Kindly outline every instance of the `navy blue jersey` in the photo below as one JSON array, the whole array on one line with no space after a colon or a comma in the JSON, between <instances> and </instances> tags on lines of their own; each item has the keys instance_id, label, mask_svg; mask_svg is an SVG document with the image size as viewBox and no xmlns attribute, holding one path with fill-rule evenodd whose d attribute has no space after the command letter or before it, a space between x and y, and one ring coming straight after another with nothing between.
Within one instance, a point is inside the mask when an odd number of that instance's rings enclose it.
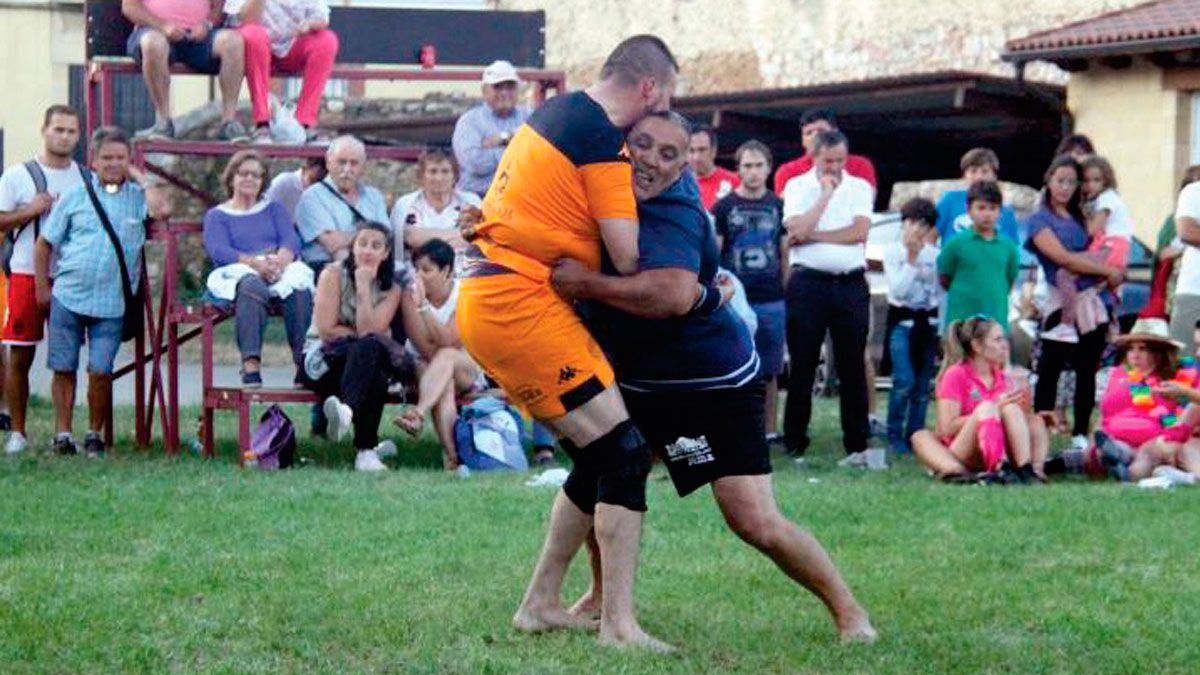
<instances>
[{"instance_id":1,"label":"navy blue jersey","mask_svg":"<svg viewBox=\"0 0 1200 675\"><path fill-rule=\"evenodd\" d=\"M688 316L663 319L648 319L628 314L598 302L592 302L587 309L588 325L613 362L620 386L637 391L702 390L742 386L757 376L759 360L749 331L727 304L707 316ZM719 254L712 225L700 201L698 186L690 172L685 172L681 178L659 196L638 204L639 230L639 271L674 268L697 272L701 284L712 285L718 269ZM605 259L605 273L616 273Z\"/></svg>"},{"instance_id":2,"label":"navy blue jersey","mask_svg":"<svg viewBox=\"0 0 1200 675\"><path fill-rule=\"evenodd\" d=\"M748 199L732 192L715 203L712 210L716 232L723 238L722 263L724 267L733 271L744 285L748 299L752 303L774 302L784 298L780 252L780 242L784 232L782 224L783 201L773 193L769 192L759 199Z\"/></svg>"}]
</instances>

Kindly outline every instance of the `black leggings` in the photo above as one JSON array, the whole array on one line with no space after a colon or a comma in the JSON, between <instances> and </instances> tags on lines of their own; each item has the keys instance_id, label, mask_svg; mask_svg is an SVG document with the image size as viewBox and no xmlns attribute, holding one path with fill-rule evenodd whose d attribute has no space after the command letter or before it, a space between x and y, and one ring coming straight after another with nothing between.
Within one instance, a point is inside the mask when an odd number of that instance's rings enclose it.
<instances>
[{"instance_id":1,"label":"black leggings","mask_svg":"<svg viewBox=\"0 0 1200 675\"><path fill-rule=\"evenodd\" d=\"M329 370L317 381L311 383L310 388L323 399L329 396L336 396L353 410L354 438L354 447L359 450L373 449L379 442L378 431L387 397L387 392L392 370L389 350L380 340L373 337L347 339L344 348L326 352L326 360Z\"/></svg>"},{"instance_id":2,"label":"black leggings","mask_svg":"<svg viewBox=\"0 0 1200 675\"><path fill-rule=\"evenodd\" d=\"M1043 340L1037 366L1037 381L1035 393L1034 407L1038 412L1055 410L1058 383L1062 372L1069 366L1076 375L1076 382L1073 413L1073 435L1087 435L1096 398L1095 377L1107 343L1108 324L1103 324L1090 332L1081 335L1077 344Z\"/></svg>"}]
</instances>

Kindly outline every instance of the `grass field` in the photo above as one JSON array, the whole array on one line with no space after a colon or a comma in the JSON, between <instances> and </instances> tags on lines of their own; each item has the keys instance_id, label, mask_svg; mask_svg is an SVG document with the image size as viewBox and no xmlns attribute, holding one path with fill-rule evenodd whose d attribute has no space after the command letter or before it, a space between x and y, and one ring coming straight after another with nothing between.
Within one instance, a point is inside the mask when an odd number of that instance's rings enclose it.
<instances>
[{"instance_id":1,"label":"grass field","mask_svg":"<svg viewBox=\"0 0 1200 675\"><path fill-rule=\"evenodd\" d=\"M907 459L885 474L836 469L835 405L818 408L818 442L804 467L777 455L775 481L781 508L823 540L882 633L877 645L841 647L822 607L726 531L707 491L680 501L657 469L651 481L637 600L647 630L682 647L675 656L601 650L587 634L524 636L508 626L542 539L552 490L527 488L520 474L479 475L464 481L438 471L437 449L428 441L401 449L402 469L382 475L354 474L349 450L304 442L305 467L273 474L237 470L228 442L217 462L122 448L103 461L34 454L0 463L0 673L224 672L551 673L985 672L1196 673L1200 659L1200 533L1200 489L1149 493L1113 484L1068 483L1023 489L934 485ZM586 577L581 558L569 576L568 593L582 592ZM34 440L47 438L49 410L39 403ZM222 439L234 438L231 416L221 418ZM293 410L303 437L308 416ZM127 410L118 428L132 428Z\"/></svg>"}]
</instances>

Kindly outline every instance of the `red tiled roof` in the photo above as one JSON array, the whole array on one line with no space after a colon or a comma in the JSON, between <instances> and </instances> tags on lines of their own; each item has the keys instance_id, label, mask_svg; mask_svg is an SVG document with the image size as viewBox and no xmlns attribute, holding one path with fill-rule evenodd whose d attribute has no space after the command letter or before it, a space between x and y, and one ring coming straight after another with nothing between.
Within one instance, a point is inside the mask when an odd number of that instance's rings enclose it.
<instances>
[{"instance_id":1,"label":"red tiled roof","mask_svg":"<svg viewBox=\"0 0 1200 675\"><path fill-rule=\"evenodd\" d=\"M1197 36L1197 44L1200 45L1200 0L1156 0L1125 9L1111 12L1010 41L1005 46L1010 55L1018 56L1023 52L1041 52L1102 45L1118 46L1122 43L1159 40Z\"/></svg>"}]
</instances>

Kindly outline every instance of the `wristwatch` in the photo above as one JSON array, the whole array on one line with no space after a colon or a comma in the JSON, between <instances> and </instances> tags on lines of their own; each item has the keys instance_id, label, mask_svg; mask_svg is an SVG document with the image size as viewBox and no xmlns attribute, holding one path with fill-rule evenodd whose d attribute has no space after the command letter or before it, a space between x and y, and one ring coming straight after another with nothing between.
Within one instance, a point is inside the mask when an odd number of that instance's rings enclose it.
<instances>
[{"instance_id":1,"label":"wristwatch","mask_svg":"<svg viewBox=\"0 0 1200 675\"><path fill-rule=\"evenodd\" d=\"M512 132L505 131L499 135L500 139L500 145L505 146L510 142L512 138Z\"/></svg>"}]
</instances>

